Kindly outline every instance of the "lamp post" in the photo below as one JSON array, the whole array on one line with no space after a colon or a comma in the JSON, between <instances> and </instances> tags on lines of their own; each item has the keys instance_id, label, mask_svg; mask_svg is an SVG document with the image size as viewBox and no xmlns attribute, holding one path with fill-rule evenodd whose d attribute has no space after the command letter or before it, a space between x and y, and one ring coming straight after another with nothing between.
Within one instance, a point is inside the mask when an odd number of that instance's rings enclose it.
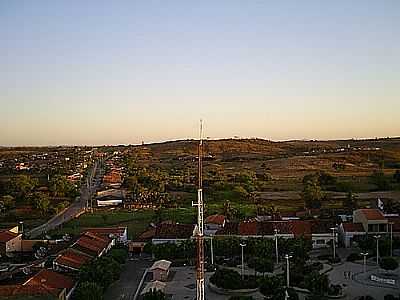
<instances>
[{"instance_id":1,"label":"lamp post","mask_svg":"<svg viewBox=\"0 0 400 300\"><path fill-rule=\"evenodd\" d=\"M363 253L359 253L363 256L363 273L366 273L366 260L369 253L367 252Z\"/></svg>"},{"instance_id":2,"label":"lamp post","mask_svg":"<svg viewBox=\"0 0 400 300\"><path fill-rule=\"evenodd\" d=\"M286 282L287 280L287 287L288 289L290 285L289 284L290 277L289 276L290 272L290 268L289 259L293 257L287 254L285 256L287 267Z\"/></svg>"},{"instance_id":3,"label":"lamp post","mask_svg":"<svg viewBox=\"0 0 400 300\"><path fill-rule=\"evenodd\" d=\"M276 264L280 263L279 262L279 258L278 245L278 230L276 229L274 229L275 237L275 250L276 260Z\"/></svg>"},{"instance_id":4,"label":"lamp post","mask_svg":"<svg viewBox=\"0 0 400 300\"><path fill-rule=\"evenodd\" d=\"M244 243L240 243L241 248L242 262L242 280L244 280L244 247L246 247L246 244Z\"/></svg>"},{"instance_id":5,"label":"lamp post","mask_svg":"<svg viewBox=\"0 0 400 300\"><path fill-rule=\"evenodd\" d=\"M390 224L389 222L390 228L390 255L392 258L393 254L393 222L391 222Z\"/></svg>"},{"instance_id":6,"label":"lamp post","mask_svg":"<svg viewBox=\"0 0 400 300\"><path fill-rule=\"evenodd\" d=\"M210 235L211 241L210 240L211 244L210 246L211 250L211 264L213 267L214 263L214 259L213 244L213 237L214 236Z\"/></svg>"},{"instance_id":7,"label":"lamp post","mask_svg":"<svg viewBox=\"0 0 400 300\"><path fill-rule=\"evenodd\" d=\"M379 235L374 235L374 237L376 240L376 264L379 265L379 239L382 237Z\"/></svg>"},{"instance_id":8,"label":"lamp post","mask_svg":"<svg viewBox=\"0 0 400 300\"><path fill-rule=\"evenodd\" d=\"M331 227L330 230L332 230L332 234L333 238L332 236L333 252L333 260L337 259L336 258L336 244L335 240L337 227Z\"/></svg>"}]
</instances>

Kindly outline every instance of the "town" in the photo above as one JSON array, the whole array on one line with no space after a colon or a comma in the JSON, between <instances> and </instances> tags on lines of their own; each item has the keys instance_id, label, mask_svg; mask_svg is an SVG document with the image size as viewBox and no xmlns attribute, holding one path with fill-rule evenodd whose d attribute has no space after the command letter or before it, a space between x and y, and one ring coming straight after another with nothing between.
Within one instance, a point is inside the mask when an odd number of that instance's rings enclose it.
<instances>
[{"instance_id":1,"label":"town","mask_svg":"<svg viewBox=\"0 0 400 300\"><path fill-rule=\"evenodd\" d=\"M400 285L398 264L400 256L400 173L397 159L399 139L390 139L326 142L308 141L293 143L233 139L204 141L202 156L204 184L204 274L206 299L398 299ZM1 148L1 193L2 197L0 295L6 299L129 299L196 299L197 233L197 209L191 206L196 199L197 167L196 140L144 145L86 148ZM310 148L313 155L303 152Z\"/></svg>"}]
</instances>

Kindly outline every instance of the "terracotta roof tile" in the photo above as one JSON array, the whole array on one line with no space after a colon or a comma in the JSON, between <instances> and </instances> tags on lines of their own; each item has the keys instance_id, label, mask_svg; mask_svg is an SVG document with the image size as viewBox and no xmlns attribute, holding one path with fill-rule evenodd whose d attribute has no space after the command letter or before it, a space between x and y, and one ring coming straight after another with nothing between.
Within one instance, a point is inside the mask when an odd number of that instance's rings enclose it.
<instances>
[{"instance_id":1,"label":"terracotta roof tile","mask_svg":"<svg viewBox=\"0 0 400 300\"><path fill-rule=\"evenodd\" d=\"M206 218L205 223L214 224L223 225L226 219L227 218L223 215L222 215L214 214L216 215L211 215Z\"/></svg>"},{"instance_id":2,"label":"terracotta roof tile","mask_svg":"<svg viewBox=\"0 0 400 300\"><path fill-rule=\"evenodd\" d=\"M345 232L365 232L364 228L363 228L362 224L358 223L343 223L342 225Z\"/></svg>"},{"instance_id":3,"label":"terracotta roof tile","mask_svg":"<svg viewBox=\"0 0 400 300\"><path fill-rule=\"evenodd\" d=\"M90 256L79 253L76 251L72 249L67 249L57 257L54 261L56 263L60 265L66 266L74 269L78 269L83 265L87 263L92 259Z\"/></svg>"},{"instance_id":4,"label":"terracotta roof tile","mask_svg":"<svg viewBox=\"0 0 400 300\"><path fill-rule=\"evenodd\" d=\"M66 288L64 289L70 290L72 289L74 285L74 281L69 277L53 271L46 269L42 269L41 271L32 277L27 281L23 284L26 285L40 285L45 287L46 288L52 288L61 289Z\"/></svg>"},{"instance_id":5,"label":"terracotta roof tile","mask_svg":"<svg viewBox=\"0 0 400 300\"><path fill-rule=\"evenodd\" d=\"M362 214L363 213L367 220L385 220L385 218L383 214L380 210L376 209L361 209Z\"/></svg>"},{"instance_id":6,"label":"terracotta roof tile","mask_svg":"<svg viewBox=\"0 0 400 300\"><path fill-rule=\"evenodd\" d=\"M193 224L160 224L156 229L155 238L168 239L177 239L175 238L187 239L193 236L194 226Z\"/></svg>"},{"instance_id":7,"label":"terracotta roof tile","mask_svg":"<svg viewBox=\"0 0 400 300\"><path fill-rule=\"evenodd\" d=\"M7 230L5 231L1 231L0 234L0 241L1 243L5 243L19 236L19 234L14 233Z\"/></svg>"}]
</instances>

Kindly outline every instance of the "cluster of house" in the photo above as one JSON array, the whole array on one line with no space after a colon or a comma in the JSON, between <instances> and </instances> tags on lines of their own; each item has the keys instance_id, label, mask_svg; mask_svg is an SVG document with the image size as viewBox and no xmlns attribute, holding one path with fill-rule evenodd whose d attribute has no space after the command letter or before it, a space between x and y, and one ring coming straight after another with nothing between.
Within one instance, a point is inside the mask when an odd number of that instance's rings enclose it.
<instances>
[{"instance_id":1,"label":"cluster of house","mask_svg":"<svg viewBox=\"0 0 400 300\"><path fill-rule=\"evenodd\" d=\"M7 157L3 158L0 164L1 167L10 172L15 171L33 171L44 172L52 170L56 170L67 167L69 172L72 174L81 173L87 168L88 164L92 157L95 149L91 149L82 147L67 147L63 148L59 147L54 149L48 148L42 152L36 152L34 151L22 154L18 153L12 153Z\"/></svg>"},{"instance_id":2,"label":"cluster of house","mask_svg":"<svg viewBox=\"0 0 400 300\"><path fill-rule=\"evenodd\" d=\"M0 285L0 297L22 296L27 295L51 295L61 300L65 300L70 299L77 285L77 281L76 276L82 266L97 258L106 254L116 242L127 243L127 227L113 227L111 228L88 228L74 241L54 255L51 268L45 268L46 258L39 259L29 264L13 270L12 272L6 269L0 271L0 278L9 278L21 273L34 274L22 281L14 284ZM17 227L10 230L0 232L0 242L2 254L9 256L13 254L28 250L27 248L23 249L24 245L24 241L20 232L16 232ZM32 245L30 249L32 252Z\"/></svg>"},{"instance_id":3,"label":"cluster of house","mask_svg":"<svg viewBox=\"0 0 400 300\"><path fill-rule=\"evenodd\" d=\"M333 239L345 247L351 247L356 245L357 239L361 238L367 235L374 235L378 234L385 235L400 236L400 219L399 215L385 215L380 209L356 209L351 216L341 216L339 223L337 219L321 219L301 220L298 218L282 218L278 220L272 220L267 218L257 217L249 220L237 222L229 222L225 216L221 215L211 215L206 218L204 231L206 236L224 237L254 238L261 237L274 239L275 237L284 238L291 238L304 237L310 239L314 249L328 247L331 245ZM193 238L195 233L195 225L189 224L180 224L172 222L163 222L143 233L131 246L133 250L134 247L141 248L146 241L150 241L154 244L167 243L176 243Z\"/></svg>"}]
</instances>

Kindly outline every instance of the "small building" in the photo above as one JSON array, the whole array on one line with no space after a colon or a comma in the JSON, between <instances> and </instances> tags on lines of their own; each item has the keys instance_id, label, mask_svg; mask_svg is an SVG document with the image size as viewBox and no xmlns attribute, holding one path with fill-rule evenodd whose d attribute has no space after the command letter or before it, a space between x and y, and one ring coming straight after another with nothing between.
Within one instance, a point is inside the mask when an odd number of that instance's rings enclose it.
<instances>
[{"instance_id":1,"label":"small building","mask_svg":"<svg viewBox=\"0 0 400 300\"><path fill-rule=\"evenodd\" d=\"M59 254L53 262L53 270L57 271L66 272L71 272L77 271L85 264L91 261L92 257L83 253L82 253L70 248L69 248Z\"/></svg>"},{"instance_id":2,"label":"small building","mask_svg":"<svg viewBox=\"0 0 400 300\"><path fill-rule=\"evenodd\" d=\"M154 291L160 291L164 293L165 293L166 283L159 281L150 281L152 282L148 282L145 287L142 291L141 294L142 296L149 292Z\"/></svg>"},{"instance_id":3,"label":"small building","mask_svg":"<svg viewBox=\"0 0 400 300\"><path fill-rule=\"evenodd\" d=\"M152 271L153 275L153 280L156 281L167 281L169 273L170 265L171 267L171 262L166 260L161 260L154 262L154 263L150 269Z\"/></svg>"},{"instance_id":4,"label":"small building","mask_svg":"<svg viewBox=\"0 0 400 300\"><path fill-rule=\"evenodd\" d=\"M42 296L45 300L49 297L54 298L61 300L66 300L66 293L65 289L47 288L40 285L26 285L16 284L14 285L0 285L0 299L23 299L35 296L40 297Z\"/></svg>"},{"instance_id":5,"label":"small building","mask_svg":"<svg viewBox=\"0 0 400 300\"><path fill-rule=\"evenodd\" d=\"M63 290L65 294L65 299L70 299L73 292L76 286L76 282L72 278L58 273L51 270L43 269L26 281L23 285L34 286L40 286L46 289L54 289Z\"/></svg>"},{"instance_id":6,"label":"small building","mask_svg":"<svg viewBox=\"0 0 400 300\"><path fill-rule=\"evenodd\" d=\"M116 240L116 242L121 243L127 243L128 239L128 236L127 227L123 227L122 226L118 227L110 227L90 228L86 228L85 230L86 232L90 232L94 234L103 236L111 238Z\"/></svg>"},{"instance_id":7,"label":"small building","mask_svg":"<svg viewBox=\"0 0 400 300\"><path fill-rule=\"evenodd\" d=\"M93 257L100 257L108 252L114 244L115 239L110 238L106 236L102 236L102 235L89 232L84 232L81 236L71 247L78 251L86 254Z\"/></svg>"},{"instance_id":8,"label":"small building","mask_svg":"<svg viewBox=\"0 0 400 300\"><path fill-rule=\"evenodd\" d=\"M205 220L205 229L208 230L218 230L224 227L225 226L226 218L224 215L215 214L208 216Z\"/></svg>"},{"instance_id":9,"label":"small building","mask_svg":"<svg viewBox=\"0 0 400 300\"><path fill-rule=\"evenodd\" d=\"M383 214L379 209L358 209L353 212L353 223L361 223L364 229L367 234L371 234L388 233L388 221Z\"/></svg>"},{"instance_id":10,"label":"small building","mask_svg":"<svg viewBox=\"0 0 400 300\"><path fill-rule=\"evenodd\" d=\"M11 256L15 253L21 251L22 237L22 233L18 233L18 226L17 226L13 228L12 229L0 231L0 256Z\"/></svg>"},{"instance_id":11,"label":"small building","mask_svg":"<svg viewBox=\"0 0 400 300\"><path fill-rule=\"evenodd\" d=\"M192 224L163 223L156 227L156 231L152 241L153 244L170 243L179 243L190 239L194 236L194 232L195 226Z\"/></svg>"},{"instance_id":12,"label":"small building","mask_svg":"<svg viewBox=\"0 0 400 300\"><path fill-rule=\"evenodd\" d=\"M366 233L361 223L342 223L339 227L339 236L341 241L343 245L347 248L354 246L353 243L357 242L357 240L365 236L367 234Z\"/></svg>"}]
</instances>

